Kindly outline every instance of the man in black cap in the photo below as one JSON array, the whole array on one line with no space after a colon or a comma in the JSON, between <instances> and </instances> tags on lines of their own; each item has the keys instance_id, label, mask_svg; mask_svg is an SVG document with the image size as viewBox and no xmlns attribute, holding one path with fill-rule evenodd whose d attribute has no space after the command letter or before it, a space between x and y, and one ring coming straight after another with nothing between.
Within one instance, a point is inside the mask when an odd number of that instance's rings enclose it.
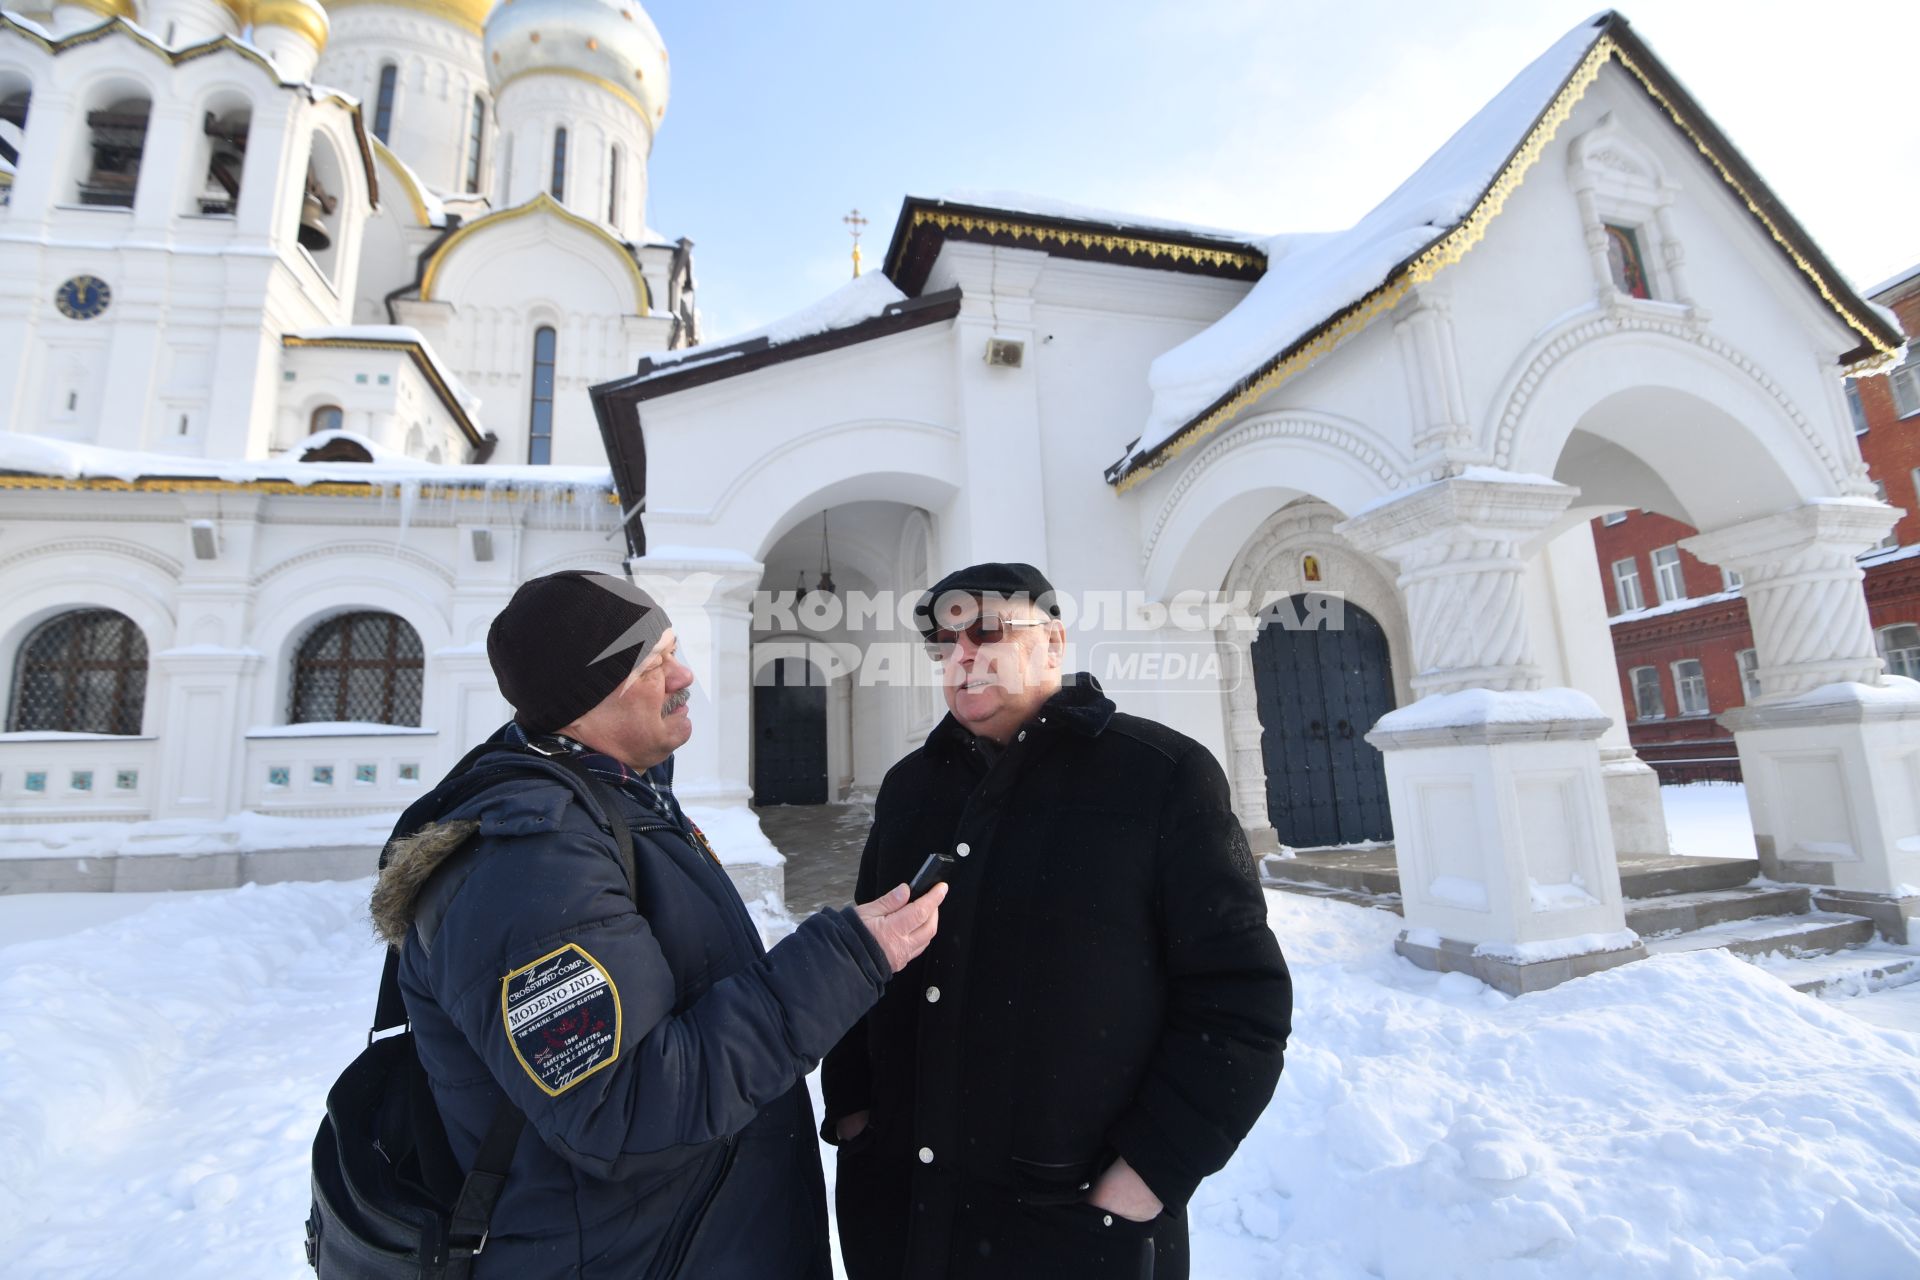
<instances>
[{"instance_id":1,"label":"man in black cap","mask_svg":"<svg viewBox=\"0 0 1920 1280\"><path fill-rule=\"evenodd\" d=\"M818 912L770 951L702 834L671 794L671 755L692 733L687 701L693 681L664 610L634 585L609 575L570 570L525 582L490 628L488 656L515 718L403 816L374 895L375 924L400 953L400 982L420 1059L459 1166L467 1170L506 1105L526 1118L474 1275L825 1279L830 1274L823 1183L804 1076L935 933L939 890L909 904L904 886L860 907ZM613 824L631 832L632 860L627 866Z\"/></svg>"},{"instance_id":2,"label":"man in black cap","mask_svg":"<svg viewBox=\"0 0 1920 1280\"><path fill-rule=\"evenodd\" d=\"M950 857L941 934L825 1060L825 1137L839 1144L836 1202L845 1267L851 1280L947 1280L1187 1277L1186 1203L1200 1181L1228 1160L1274 1091L1290 1027L1291 987L1220 766L1202 745L1155 722L1118 712L1089 674L1065 676L1066 637L1050 582L1030 564L994 562L954 572L921 597L915 619L941 661L949 715L883 781L855 895L898 881L935 851Z\"/></svg>"}]
</instances>

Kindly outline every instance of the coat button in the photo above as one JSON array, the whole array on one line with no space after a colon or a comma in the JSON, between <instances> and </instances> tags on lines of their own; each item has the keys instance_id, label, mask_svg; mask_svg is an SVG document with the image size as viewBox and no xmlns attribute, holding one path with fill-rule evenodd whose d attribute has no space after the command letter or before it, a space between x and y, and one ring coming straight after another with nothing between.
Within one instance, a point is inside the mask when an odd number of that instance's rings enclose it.
<instances>
[{"instance_id":1,"label":"coat button","mask_svg":"<svg viewBox=\"0 0 1920 1280\"><path fill-rule=\"evenodd\" d=\"M936 986L930 986L926 989L925 998L929 1003L937 1003L941 997L940 989Z\"/></svg>"},{"instance_id":2,"label":"coat button","mask_svg":"<svg viewBox=\"0 0 1920 1280\"><path fill-rule=\"evenodd\" d=\"M970 845L965 842L961 842L956 845L956 852L959 857L967 857L970 853Z\"/></svg>"},{"instance_id":3,"label":"coat button","mask_svg":"<svg viewBox=\"0 0 1920 1280\"><path fill-rule=\"evenodd\" d=\"M1103 1216L1103 1225L1111 1227L1113 1224L1113 1219L1112 1215L1108 1214Z\"/></svg>"},{"instance_id":4,"label":"coat button","mask_svg":"<svg viewBox=\"0 0 1920 1280\"><path fill-rule=\"evenodd\" d=\"M926 1164L933 1163L934 1155L930 1148L923 1147L918 1150L918 1157L921 1163Z\"/></svg>"},{"instance_id":5,"label":"coat button","mask_svg":"<svg viewBox=\"0 0 1920 1280\"><path fill-rule=\"evenodd\" d=\"M1027 735L1026 730L1021 730L1017 735L1016 741L1024 741Z\"/></svg>"}]
</instances>

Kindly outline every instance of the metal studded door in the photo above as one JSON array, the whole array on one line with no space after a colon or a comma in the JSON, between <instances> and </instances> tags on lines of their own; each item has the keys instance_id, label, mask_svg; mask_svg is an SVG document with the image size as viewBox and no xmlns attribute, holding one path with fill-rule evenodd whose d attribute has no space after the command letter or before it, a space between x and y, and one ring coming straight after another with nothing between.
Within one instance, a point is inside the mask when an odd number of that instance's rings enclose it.
<instances>
[{"instance_id":1,"label":"metal studded door","mask_svg":"<svg viewBox=\"0 0 1920 1280\"><path fill-rule=\"evenodd\" d=\"M1364 741L1364 734L1395 704L1387 638L1377 621L1364 610L1337 600L1329 610L1310 606L1308 597L1298 596L1273 606L1251 648L1266 777L1269 818L1283 844L1303 848L1392 839L1382 753Z\"/></svg>"},{"instance_id":2,"label":"metal studded door","mask_svg":"<svg viewBox=\"0 0 1920 1280\"><path fill-rule=\"evenodd\" d=\"M753 690L755 738L754 779L754 803L758 805L789 804L823 804L827 801L826 689L814 665L801 657L774 659Z\"/></svg>"}]
</instances>

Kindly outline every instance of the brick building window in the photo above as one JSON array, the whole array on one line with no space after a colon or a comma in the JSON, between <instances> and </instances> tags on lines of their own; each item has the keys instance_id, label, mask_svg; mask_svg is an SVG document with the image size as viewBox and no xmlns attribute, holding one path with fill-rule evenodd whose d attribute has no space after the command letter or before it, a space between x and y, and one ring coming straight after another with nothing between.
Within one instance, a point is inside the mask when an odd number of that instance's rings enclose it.
<instances>
[{"instance_id":1,"label":"brick building window","mask_svg":"<svg viewBox=\"0 0 1920 1280\"><path fill-rule=\"evenodd\" d=\"M1625 522L1630 512L1624 511L1609 512L1602 517L1602 524L1608 526L1615 526Z\"/></svg>"},{"instance_id":2,"label":"brick building window","mask_svg":"<svg viewBox=\"0 0 1920 1280\"><path fill-rule=\"evenodd\" d=\"M1666 715L1657 667L1633 667L1629 673L1633 688L1636 713L1636 719L1644 721L1664 719Z\"/></svg>"},{"instance_id":3,"label":"brick building window","mask_svg":"<svg viewBox=\"0 0 1920 1280\"><path fill-rule=\"evenodd\" d=\"M1920 414L1920 348L1910 348L1909 353L1903 362L1888 375L1896 410L1900 417L1905 418Z\"/></svg>"},{"instance_id":4,"label":"brick building window","mask_svg":"<svg viewBox=\"0 0 1920 1280\"><path fill-rule=\"evenodd\" d=\"M1895 548L1899 546L1898 537L1894 530L1889 530L1888 534L1866 554L1872 554L1876 552ZM1877 497L1881 502L1890 502L1888 492L1884 482L1875 479L1874 483Z\"/></svg>"},{"instance_id":5,"label":"brick building window","mask_svg":"<svg viewBox=\"0 0 1920 1280\"><path fill-rule=\"evenodd\" d=\"M1611 567L1619 612L1636 611L1644 607L1636 558L1629 557L1614 561Z\"/></svg>"},{"instance_id":6,"label":"brick building window","mask_svg":"<svg viewBox=\"0 0 1920 1280\"><path fill-rule=\"evenodd\" d=\"M1686 598L1686 591L1678 547L1670 545L1652 550L1651 559L1655 576L1656 594L1661 604Z\"/></svg>"},{"instance_id":7,"label":"brick building window","mask_svg":"<svg viewBox=\"0 0 1920 1280\"><path fill-rule=\"evenodd\" d=\"M1845 383L1845 394L1854 431L1857 436L1868 433L1869 427L1856 382L1849 378Z\"/></svg>"},{"instance_id":8,"label":"brick building window","mask_svg":"<svg viewBox=\"0 0 1920 1280\"><path fill-rule=\"evenodd\" d=\"M1889 674L1920 680L1920 627L1913 624L1901 624L1881 629L1875 638Z\"/></svg>"},{"instance_id":9,"label":"brick building window","mask_svg":"<svg viewBox=\"0 0 1920 1280\"><path fill-rule=\"evenodd\" d=\"M1676 692L1679 716L1703 716L1709 713L1709 705L1702 663L1697 658L1674 662L1672 669Z\"/></svg>"},{"instance_id":10,"label":"brick building window","mask_svg":"<svg viewBox=\"0 0 1920 1280\"><path fill-rule=\"evenodd\" d=\"M317 626L300 645L294 664L289 723L334 722L363 722L415 726L420 724L423 681L423 646L416 631L405 620L389 613L365 611L340 615Z\"/></svg>"},{"instance_id":11,"label":"brick building window","mask_svg":"<svg viewBox=\"0 0 1920 1280\"><path fill-rule=\"evenodd\" d=\"M1729 592L1740 590L1743 586L1743 577L1737 570L1723 567L1721 571L1723 583L1723 590Z\"/></svg>"},{"instance_id":12,"label":"brick building window","mask_svg":"<svg viewBox=\"0 0 1920 1280\"><path fill-rule=\"evenodd\" d=\"M1737 651L1736 658L1741 681L1744 701L1750 704L1758 700L1760 696L1760 685L1757 673L1758 666L1757 651L1751 647Z\"/></svg>"}]
</instances>

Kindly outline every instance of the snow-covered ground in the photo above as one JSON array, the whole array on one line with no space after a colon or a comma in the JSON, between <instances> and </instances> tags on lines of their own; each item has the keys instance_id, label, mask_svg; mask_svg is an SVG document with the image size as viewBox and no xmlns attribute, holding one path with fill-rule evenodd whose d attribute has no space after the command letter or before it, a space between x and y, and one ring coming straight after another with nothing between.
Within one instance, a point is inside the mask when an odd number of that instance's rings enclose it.
<instances>
[{"instance_id":1,"label":"snow-covered ground","mask_svg":"<svg viewBox=\"0 0 1920 1280\"><path fill-rule=\"evenodd\" d=\"M1720 953L1659 957L1512 1001L1463 976L1421 972L1390 953L1397 917L1339 903L1270 894L1270 914L1298 983L1294 1039L1279 1092L1236 1158L1192 1202L1196 1278L1284 1277L1736 1277L1746 1280L1920 1277L1920 1036L1880 1029ZM0 946L0 1271L10 1277L286 1277L308 1275L299 1244L307 1205L307 1150L328 1082L362 1044L378 970L363 882L261 886L135 902L112 919L58 897L0 899L0 938L19 939L22 921L50 921L49 935Z\"/></svg>"}]
</instances>

